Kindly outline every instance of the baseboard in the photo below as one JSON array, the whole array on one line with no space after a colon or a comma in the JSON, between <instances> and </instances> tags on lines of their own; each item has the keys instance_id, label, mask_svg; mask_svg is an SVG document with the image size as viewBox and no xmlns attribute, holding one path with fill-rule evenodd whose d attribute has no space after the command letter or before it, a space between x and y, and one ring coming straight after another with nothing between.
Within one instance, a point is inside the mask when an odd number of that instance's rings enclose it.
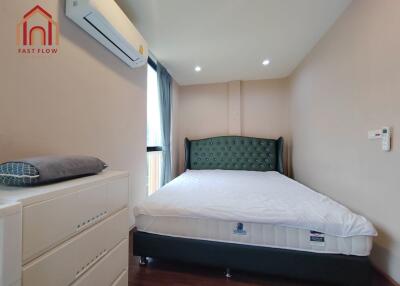
<instances>
[{"instance_id":1,"label":"baseboard","mask_svg":"<svg viewBox=\"0 0 400 286\"><path fill-rule=\"evenodd\" d=\"M396 255L396 254L400 248L397 246L392 244L389 251L388 246L384 247L376 242L375 241L370 257L372 264L376 270L381 276L385 278L386 281L390 282L390 285L396 286L400 286L399 280L400 278L398 270L400 266L400 257Z\"/></svg>"},{"instance_id":2,"label":"baseboard","mask_svg":"<svg viewBox=\"0 0 400 286\"><path fill-rule=\"evenodd\" d=\"M400 286L400 284L396 282L393 278L386 273L382 271L382 270L378 268L374 265L372 265L375 271L381 275L387 282L389 284L393 286Z\"/></svg>"}]
</instances>

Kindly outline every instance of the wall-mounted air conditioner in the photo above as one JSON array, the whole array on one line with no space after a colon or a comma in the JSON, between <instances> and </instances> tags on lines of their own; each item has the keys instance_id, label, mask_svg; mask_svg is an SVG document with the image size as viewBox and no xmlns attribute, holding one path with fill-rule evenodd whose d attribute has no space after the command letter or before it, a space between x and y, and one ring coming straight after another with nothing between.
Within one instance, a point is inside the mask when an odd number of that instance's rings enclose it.
<instances>
[{"instance_id":1,"label":"wall-mounted air conditioner","mask_svg":"<svg viewBox=\"0 0 400 286\"><path fill-rule=\"evenodd\" d=\"M118 5L114 0L66 0L66 15L111 51L132 68L141 66L147 63L148 51L147 43Z\"/></svg>"}]
</instances>

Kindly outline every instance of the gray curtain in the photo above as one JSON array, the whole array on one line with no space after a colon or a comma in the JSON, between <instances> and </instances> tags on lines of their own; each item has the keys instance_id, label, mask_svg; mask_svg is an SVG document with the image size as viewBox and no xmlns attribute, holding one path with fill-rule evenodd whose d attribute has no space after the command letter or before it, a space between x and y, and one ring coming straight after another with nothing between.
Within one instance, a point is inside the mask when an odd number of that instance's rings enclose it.
<instances>
[{"instance_id":1,"label":"gray curtain","mask_svg":"<svg viewBox=\"0 0 400 286\"><path fill-rule=\"evenodd\" d=\"M160 104L161 122L162 151L163 154L161 170L161 187L167 183L171 180L171 151L170 145L171 123L171 77L167 70L159 63L157 63L157 70L158 84Z\"/></svg>"}]
</instances>

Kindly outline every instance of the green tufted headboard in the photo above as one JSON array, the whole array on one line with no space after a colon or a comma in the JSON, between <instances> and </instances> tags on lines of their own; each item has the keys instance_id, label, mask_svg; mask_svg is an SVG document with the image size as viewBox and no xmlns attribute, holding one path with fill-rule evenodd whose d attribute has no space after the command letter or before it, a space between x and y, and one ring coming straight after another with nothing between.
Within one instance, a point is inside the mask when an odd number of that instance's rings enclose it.
<instances>
[{"instance_id":1,"label":"green tufted headboard","mask_svg":"<svg viewBox=\"0 0 400 286\"><path fill-rule=\"evenodd\" d=\"M281 136L278 140L238 136L221 136L196 140L185 139L185 169L199 170L208 169L240 170L257 171L273 171L284 172L283 163L283 139Z\"/></svg>"}]
</instances>

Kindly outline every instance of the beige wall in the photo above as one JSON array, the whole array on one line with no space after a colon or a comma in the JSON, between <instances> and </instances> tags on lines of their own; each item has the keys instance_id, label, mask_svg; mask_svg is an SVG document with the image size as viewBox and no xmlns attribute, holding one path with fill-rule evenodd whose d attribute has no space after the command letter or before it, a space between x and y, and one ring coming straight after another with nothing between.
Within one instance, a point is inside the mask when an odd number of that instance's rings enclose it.
<instances>
[{"instance_id":1,"label":"beige wall","mask_svg":"<svg viewBox=\"0 0 400 286\"><path fill-rule=\"evenodd\" d=\"M291 78L291 119L293 139L293 170L296 179L328 195L370 219L378 229L379 233L372 256L375 264L400 282L400 175L400 153L398 135L400 128L400 39L399 35L400 17L400 1L388 0L354 0L346 12L313 50ZM367 139L367 130L379 128L386 125L394 127L393 150L388 153L381 151L380 141L371 141Z\"/></svg>"},{"instance_id":2,"label":"beige wall","mask_svg":"<svg viewBox=\"0 0 400 286\"><path fill-rule=\"evenodd\" d=\"M239 132L243 135L275 138L282 135L293 148L293 170L296 179L332 197L372 220L380 232L373 253L374 262L400 282L400 226L399 222L400 178L398 174L400 158L397 131L400 127L400 56L400 38L397 33L400 22L400 2L393 0L353 0L351 6L310 54L289 80L240 81L240 97L237 96L237 83L232 85L228 83L179 87L174 83L173 104L173 144L174 172L183 171L183 138L188 137L193 139ZM132 70L64 16L64 0L48 1L43 6L53 12L61 25L61 42L59 54L52 56L24 56L16 54L15 39L15 25L24 12L37 3L32 0L0 1L0 34L2 38L0 49L0 161L21 157L45 154L87 154L97 156L106 161L112 169L127 169L131 174L131 205L146 195L146 68ZM394 126L393 152L382 153L379 142L367 140L367 131L385 125Z\"/></svg>"},{"instance_id":3,"label":"beige wall","mask_svg":"<svg viewBox=\"0 0 400 286\"><path fill-rule=\"evenodd\" d=\"M184 168L184 138L197 139L212 136L217 136L223 134L228 134L228 108L227 104L228 100L227 84L211 84L207 85L181 86L179 90L179 172L182 172Z\"/></svg>"},{"instance_id":4,"label":"beige wall","mask_svg":"<svg viewBox=\"0 0 400 286\"><path fill-rule=\"evenodd\" d=\"M284 79L282 80L270 80L242 81L241 88L242 131L242 135L247 136L267 136L271 138L276 138L283 136L286 140L290 139L289 132L289 124L288 119L289 105L288 81Z\"/></svg>"},{"instance_id":5,"label":"beige wall","mask_svg":"<svg viewBox=\"0 0 400 286\"><path fill-rule=\"evenodd\" d=\"M53 13L61 25L60 53L52 56L38 56L20 55L16 53L15 26L25 12L38 3L31 0L0 1L0 33L2 41L0 47L0 161L27 156L50 154L87 154L99 157L109 164L110 169L127 169L131 175L131 204L145 195L146 175L146 67L138 69L131 69L64 16L65 0L43 2L44 7Z\"/></svg>"},{"instance_id":6,"label":"beige wall","mask_svg":"<svg viewBox=\"0 0 400 286\"><path fill-rule=\"evenodd\" d=\"M184 138L196 139L214 136L233 134L238 135L271 138L277 138L282 135L288 143L290 142L289 127L288 102L289 98L288 89L288 83L286 79L280 80L263 80L188 86L181 86L179 91L179 171L182 172L184 168Z\"/></svg>"}]
</instances>

